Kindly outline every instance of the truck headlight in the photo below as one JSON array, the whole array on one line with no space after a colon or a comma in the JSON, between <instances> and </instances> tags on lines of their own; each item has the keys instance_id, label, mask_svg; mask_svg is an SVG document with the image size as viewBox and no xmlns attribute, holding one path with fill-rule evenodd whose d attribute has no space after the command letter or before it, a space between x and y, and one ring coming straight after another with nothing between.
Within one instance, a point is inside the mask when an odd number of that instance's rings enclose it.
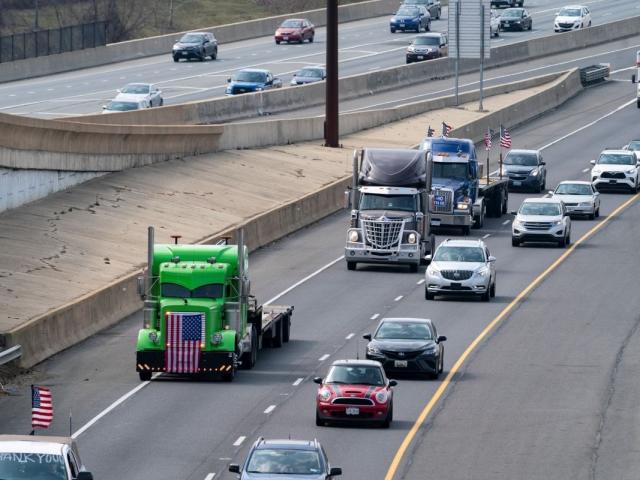
<instances>
[{"instance_id":1,"label":"truck headlight","mask_svg":"<svg viewBox=\"0 0 640 480\"><path fill-rule=\"evenodd\" d=\"M351 230L349 233L349 241L355 243L359 241L359 234L357 230Z\"/></svg>"},{"instance_id":2,"label":"truck headlight","mask_svg":"<svg viewBox=\"0 0 640 480\"><path fill-rule=\"evenodd\" d=\"M469 208L469 204L464 202L458 202L456 205L456 209L461 210L468 210Z\"/></svg>"},{"instance_id":3,"label":"truck headlight","mask_svg":"<svg viewBox=\"0 0 640 480\"><path fill-rule=\"evenodd\" d=\"M153 342L153 343L157 343L158 339L158 335L156 331L150 331L148 335L149 340Z\"/></svg>"},{"instance_id":4,"label":"truck headlight","mask_svg":"<svg viewBox=\"0 0 640 480\"><path fill-rule=\"evenodd\" d=\"M386 391L382 390L378 392L377 392L375 396L377 402L382 404L386 403L389 397Z\"/></svg>"},{"instance_id":5,"label":"truck headlight","mask_svg":"<svg viewBox=\"0 0 640 480\"><path fill-rule=\"evenodd\" d=\"M218 345L222 343L223 339L223 337L221 333L219 332L217 332L213 334L211 338L211 343L214 345Z\"/></svg>"},{"instance_id":6,"label":"truck headlight","mask_svg":"<svg viewBox=\"0 0 640 480\"><path fill-rule=\"evenodd\" d=\"M408 236L407 240L409 244L415 244L417 240L417 235L414 233L410 233Z\"/></svg>"}]
</instances>

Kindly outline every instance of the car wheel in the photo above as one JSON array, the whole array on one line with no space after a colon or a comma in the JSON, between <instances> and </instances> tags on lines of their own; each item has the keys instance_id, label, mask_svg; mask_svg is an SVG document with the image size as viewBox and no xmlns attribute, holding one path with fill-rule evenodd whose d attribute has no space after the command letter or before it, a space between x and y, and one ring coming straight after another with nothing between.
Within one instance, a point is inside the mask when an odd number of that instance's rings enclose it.
<instances>
[{"instance_id":1,"label":"car wheel","mask_svg":"<svg viewBox=\"0 0 640 480\"><path fill-rule=\"evenodd\" d=\"M529 28L528 28L530 32L532 29L532 22L529 23Z\"/></svg>"},{"instance_id":2,"label":"car wheel","mask_svg":"<svg viewBox=\"0 0 640 480\"><path fill-rule=\"evenodd\" d=\"M316 426L324 426L325 424L325 423L321 418L319 415L318 411L316 409Z\"/></svg>"},{"instance_id":3,"label":"car wheel","mask_svg":"<svg viewBox=\"0 0 640 480\"><path fill-rule=\"evenodd\" d=\"M441 11L439 8L437 12L436 19L438 19L438 21L441 17Z\"/></svg>"},{"instance_id":4,"label":"car wheel","mask_svg":"<svg viewBox=\"0 0 640 480\"><path fill-rule=\"evenodd\" d=\"M395 29L390 29L390 33L394 34L396 31Z\"/></svg>"},{"instance_id":5,"label":"car wheel","mask_svg":"<svg viewBox=\"0 0 640 480\"><path fill-rule=\"evenodd\" d=\"M429 292L426 286L425 288L425 299L428 300L434 300L435 295Z\"/></svg>"},{"instance_id":6,"label":"car wheel","mask_svg":"<svg viewBox=\"0 0 640 480\"><path fill-rule=\"evenodd\" d=\"M518 238L512 237L512 246L514 247L518 247L520 244L520 242Z\"/></svg>"},{"instance_id":7,"label":"car wheel","mask_svg":"<svg viewBox=\"0 0 640 480\"><path fill-rule=\"evenodd\" d=\"M439 373L443 373L444 367L444 350L443 350L440 356Z\"/></svg>"},{"instance_id":8,"label":"car wheel","mask_svg":"<svg viewBox=\"0 0 640 480\"><path fill-rule=\"evenodd\" d=\"M178 61L179 63L179 58L177 56L173 56L173 61L177 63Z\"/></svg>"},{"instance_id":9,"label":"car wheel","mask_svg":"<svg viewBox=\"0 0 640 480\"><path fill-rule=\"evenodd\" d=\"M595 218L598 218L600 215L599 206L595 211L595 215L594 213Z\"/></svg>"},{"instance_id":10,"label":"car wheel","mask_svg":"<svg viewBox=\"0 0 640 480\"><path fill-rule=\"evenodd\" d=\"M481 295L481 300L484 302L489 302L491 297L490 292L490 288L488 288L486 292Z\"/></svg>"},{"instance_id":11,"label":"car wheel","mask_svg":"<svg viewBox=\"0 0 640 480\"><path fill-rule=\"evenodd\" d=\"M431 31L431 27L430 22L431 24L430 20L429 23L428 21L425 27L425 31Z\"/></svg>"},{"instance_id":12,"label":"car wheel","mask_svg":"<svg viewBox=\"0 0 640 480\"><path fill-rule=\"evenodd\" d=\"M356 262L347 262L347 269L351 271L356 270L357 264Z\"/></svg>"},{"instance_id":13,"label":"car wheel","mask_svg":"<svg viewBox=\"0 0 640 480\"><path fill-rule=\"evenodd\" d=\"M162 97L160 100L159 106L163 106L164 105L164 101Z\"/></svg>"},{"instance_id":14,"label":"car wheel","mask_svg":"<svg viewBox=\"0 0 640 480\"><path fill-rule=\"evenodd\" d=\"M562 248L566 247L567 244L566 239L567 241L566 236L562 236L564 237L559 241L558 240L558 245L561 249Z\"/></svg>"},{"instance_id":15,"label":"car wheel","mask_svg":"<svg viewBox=\"0 0 640 480\"><path fill-rule=\"evenodd\" d=\"M411 264L410 263L409 268L410 273L417 273L419 264Z\"/></svg>"},{"instance_id":16,"label":"car wheel","mask_svg":"<svg viewBox=\"0 0 640 480\"><path fill-rule=\"evenodd\" d=\"M309 43L313 43L314 41L314 35L311 35L310 39L309 37Z\"/></svg>"},{"instance_id":17,"label":"car wheel","mask_svg":"<svg viewBox=\"0 0 640 480\"><path fill-rule=\"evenodd\" d=\"M391 423L393 419L393 403L391 403L386 417L382 425L382 428L389 428Z\"/></svg>"},{"instance_id":18,"label":"car wheel","mask_svg":"<svg viewBox=\"0 0 640 480\"><path fill-rule=\"evenodd\" d=\"M278 45L280 45L281 42L279 40L275 40L275 43Z\"/></svg>"},{"instance_id":19,"label":"car wheel","mask_svg":"<svg viewBox=\"0 0 640 480\"><path fill-rule=\"evenodd\" d=\"M412 63L407 57L406 62L406 64L408 64Z\"/></svg>"},{"instance_id":20,"label":"car wheel","mask_svg":"<svg viewBox=\"0 0 640 480\"><path fill-rule=\"evenodd\" d=\"M588 219L590 220L594 220L595 218L595 213L591 213L589 214L588 215Z\"/></svg>"},{"instance_id":21,"label":"car wheel","mask_svg":"<svg viewBox=\"0 0 640 480\"><path fill-rule=\"evenodd\" d=\"M207 59L206 58L205 52L202 52L198 57L198 61L203 62Z\"/></svg>"},{"instance_id":22,"label":"car wheel","mask_svg":"<svg viewBox=\"0 0 640 480\"><path fill-rule=\"evenodd\" d=\"M495 298L496 292L496 282L494 279L494 281L491 285L490 290L490 294L491 298Z\"/></svg>"},{"instance_id":23,"label":"car wheel","mask_svg":"<svg viewBox=\"0 0 640 480\"><path fill-rule=\"evenodd\" d=\"M637 107L640 108L640 100L638 100L637 103Z\"/></svg>"},{"instance_id":24,"label":"car wheel","mask_svg":"<svg viewBox=\"0 0 640 480\"><path fill-rule=\"evenodd\" d=\"M589 27L593 26L592 25L592 21L590 19L588 26Z\"/></svg>"},{"instance_id":25,"label":"car wheel","mask_svg":"<svg viewBox=\"0 0 640 480\"><path fill-rule=\"evenodd\" d=\"M212 60L216 60L217 58L218 52L217 47L212 54L211 57Z\"/></svg>"},{"instance_id":26,"label":"car wheel","mask_svg":"<svg viewBox=\"0 0 640 480\"><path fill-rule=\"evenodd\" d=\"M566 244L568 247L571 243L571 232L569 232L569 234L567 236L566 240Z\"/></svg>"},{"instance_id":27,"label":"car wheel","mask_svg":"<svg viewBox=\"0 0 640 480\"><path fill-rule=\"evenodd\" d=\"M152 374L151 371L140 371L139 373L139 377L141 381L150 381L151 379Z\"/></svg>"}]
</instances>

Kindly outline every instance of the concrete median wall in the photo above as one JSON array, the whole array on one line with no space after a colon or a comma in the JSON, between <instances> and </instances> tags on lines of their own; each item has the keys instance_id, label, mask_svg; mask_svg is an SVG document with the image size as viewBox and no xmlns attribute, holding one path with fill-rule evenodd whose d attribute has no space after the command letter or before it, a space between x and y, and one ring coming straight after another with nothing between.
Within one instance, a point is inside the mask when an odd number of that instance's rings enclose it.
<instances>
[{"instance_id":1,"label":"concrete median wall","mask_svg":"<svg viewBox=\"0 0 640 480\"><path fill-rule=\"evenodd\" d=\"M146 38L111 44L101 47L5 63L0 64L0 83L92 67L157 55L166 54L169 62L172 46L185 32L171 34ZM315 10L277 16L225 25L202 28L198 30L213 31L221 46L219 55L224 58L224 44L228 43L271 35L284 19L294 16L307 18L317 26L324 26L326 22L326 9ZM355 4L339 6L339 22L354 21L394 13L400 0L371 0Z\"/></svg>"}]
</instances>

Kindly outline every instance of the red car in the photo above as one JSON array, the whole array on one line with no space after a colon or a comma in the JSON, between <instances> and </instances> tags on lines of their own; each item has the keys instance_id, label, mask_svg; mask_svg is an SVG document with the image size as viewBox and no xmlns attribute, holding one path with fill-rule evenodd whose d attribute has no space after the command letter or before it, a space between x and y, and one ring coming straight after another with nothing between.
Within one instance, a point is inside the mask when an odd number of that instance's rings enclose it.
<instances>
[{"instance_id":1,"label":"red car","mask_svg":"<svg viewBox=\"0 0 640 480\"><path fill-rule=\"evenodd\" d=\"M275 32L275 43L279 45L282 41L287 43L294 42L303 43L306 39L311 43L314 41L315 29L314 25L306 19L286 19Z\"/></svg>"},{"instance_id":2,"label":"red car","mask_svg":"<svg viewBox=\"0 0 640 480\"><path fill-rule=\"evenodd\" d=\"M316 425L320 426L333 422L370 422L378 424L385 428L389 427L393 417L393 387L397 384L396 380L388 380L380 362L371 360L336 360L331 366L326 378L314 377L314 382L320 385L318 389L316 403Z\"/></svg>"}]
</instances>

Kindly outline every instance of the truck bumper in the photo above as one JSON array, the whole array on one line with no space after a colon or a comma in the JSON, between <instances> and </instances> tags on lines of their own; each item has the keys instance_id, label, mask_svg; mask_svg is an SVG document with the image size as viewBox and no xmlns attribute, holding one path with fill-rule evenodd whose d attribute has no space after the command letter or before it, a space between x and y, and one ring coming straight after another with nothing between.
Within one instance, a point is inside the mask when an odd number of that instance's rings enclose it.
<instances>
[{"instance_id":1,"label":"truck bumper","mask_svg":"<svg viewBox=\"0 0 640 480\"><path fill-rule=\"evenodd\" d=\"M474 223L471 215L465 214L451 214L431 213L431 226L470 226Z\"/></svg>"},{"instance_id":2,"label":"truck bumper","mask_svg":"<svg viewBox=\"0 0 640 480\"><path fill-rule=\"evenodd\" d=\"M201 356L199 362L199 372L227 372L231 370L233 365L234 357L232 352L206 352L201 352ZM145 351L136 351L136 371L139 372L149 371L154 372L166 372L165 359L165 351L161 350L149 350Z\"/></svg>"},{"instance_id":3,"label":"truck bumper","mask_svg":"<svg viewBox=\"0 0 640 480\"><path fill-rule=\"evenodd\" d=\"M420 254L419 245L402 245L399 250L392 250L384 251L376 249L367 248L361 244L347 244L345 251L345 258L347 262L373 263L382 264L420 264Z\"/></svg>"}]
</instances>

